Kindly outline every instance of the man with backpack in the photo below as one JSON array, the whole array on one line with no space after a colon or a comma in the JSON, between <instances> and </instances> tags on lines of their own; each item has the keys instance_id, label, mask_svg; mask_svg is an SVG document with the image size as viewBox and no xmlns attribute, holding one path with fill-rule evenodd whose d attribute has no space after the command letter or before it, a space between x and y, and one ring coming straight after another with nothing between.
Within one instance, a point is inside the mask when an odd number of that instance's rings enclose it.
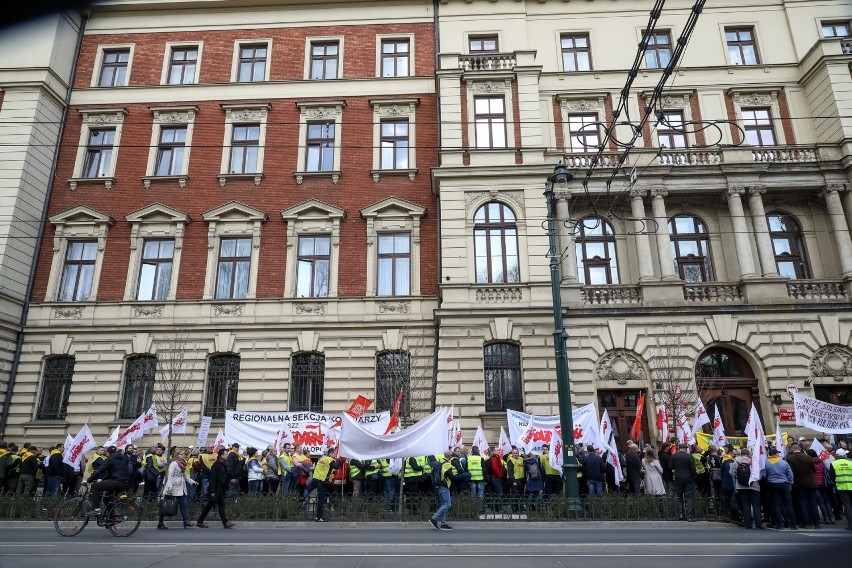
<instances>
[{"instance_id":1,"label":"man with backpack","mask_svg":"<svg viewBox=\"0 0 852 568\"><path fill-rule=\"evenodd\" d=\"M736 491L743 517L744 527L748 529L756 528L763 531L762 517L760 503L760 485L758 480L751 481L751 452L744 447L734 461L733 470L736 483ZM764 478L767 473L763 469L759 475Z\"/></svg>"},{"instance_id":2,"label":"man with backpack","mask_svg":"<svg viewBox=\"0 0 852 568\"><path fill-rule=\"evenodd\" d=\"M450 488L452 484L451 475L452 466L450 462L452 455L450 450L444 451L444 459L440 462L434 462L431 466L431 472L432 484L439 497L440 506L429 520L430 525L437 530L454 530L451 526L446 523L446 514L451 506L451 501Z\"/></svg>"}]
</instances>

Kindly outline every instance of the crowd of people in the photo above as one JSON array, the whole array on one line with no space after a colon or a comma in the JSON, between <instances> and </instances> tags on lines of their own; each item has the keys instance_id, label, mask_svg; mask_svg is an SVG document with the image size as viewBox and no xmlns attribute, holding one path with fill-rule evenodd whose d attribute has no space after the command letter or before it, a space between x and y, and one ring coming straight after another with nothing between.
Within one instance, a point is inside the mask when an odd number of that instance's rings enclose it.
<instances>
[{"instance_id":1,"label":"crowd of people","mask_svg":"<svg viewBox=\"0 0 852 568\"><path fill-rule=\"evenodd\" d=\"M323 523L327 495L382 496L388 504L396 501L401 490L407 494L432 493L437 496L438 509L430 522L435 528L449 530L445 517L453 495L468 494L479 499L484 513L487 505L496 511L505 505L517 513L522 505L563 493L562 472L551 465L546 443L539 453L524 453L514 446L507 455L461 446L441 455L412 457L404 460L362 460L338 458L332 446L316 459L305 446L286 444L280 449L241 448L238 443L226 448L166 448L160 443L146 449L129 445L122 449L100 447L75 470L63 461L63 444L51 447L47 454L35 446L0 443L0 492L34 496L42 479L44 496L71 492L81 483L94 482L92 505L98 507L102 491L116 490L139 491L148 499L171 497L177 500L184 527L192 527L187 506L191 499L207 500L195 525L204 528L208 512L216 506L224 528L231 528L225 509L227 495L259 496L291 493L304 506L316 491L316 520ZM590 498L611 493L630 493L675 498L681 520L694 521L696 498L708 500L721 517L748 528L804 528L836 523L846 517L847 530L852 530L852 465L846 440L821 441L834 460L828 465L815 453L791 437L782 457L774 446L767 447L766 466L753 474L750 450L729 445L722 448L661 443L658 449L629 442L615 461L599 448L577 444L579 495ZM159 528L166 528L161 515Z\"/></svg>"}]
</instances>

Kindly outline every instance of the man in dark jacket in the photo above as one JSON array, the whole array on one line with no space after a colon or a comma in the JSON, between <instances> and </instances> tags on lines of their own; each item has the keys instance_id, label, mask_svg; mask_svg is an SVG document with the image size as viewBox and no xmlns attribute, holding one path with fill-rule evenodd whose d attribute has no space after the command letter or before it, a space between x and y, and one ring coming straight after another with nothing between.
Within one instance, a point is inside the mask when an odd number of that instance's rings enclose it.
<instances>
[{"instance_id":1,"label":"man in dark jacket","mask_svg":"<svg viewBox=\"0 0 852 568\"><path fill-rule=\"evenodd\" d=\"M662 479L667 495L673 495L672 482L671 459L671 444L667 442L663 442L660 448L658 460L659 460L662 470Z\"/></svg>"},{"instance_id":2,"label":"man in dark jacket","mask_svg":"<svg viewBox=\"0 0 852 568\"><path fill-rule=\"evenodd\" d=\"M210 528L204 522L207 515L214 505L218 505L218 512L224 528L229 529L234 527L234 524L228 521L225 506L225 499L230 483L230 479L226 464L226 458L227 450L224 448L220 448L217 453L217 459L210 468L209 489L209 494L207 498L207 503L199 515L196 526L200 528Z\"/></svg>"},{"instance_id":3,"label":"man in dark jacket","mask_svg":"<svg viewBox=\"0 0 852 568\"><path fill-rule=\"evenodd\" d=\"M44 496L55 495L59 492L61 479L64 473L64 467L62 453L64 449L64 444L60 443L55 446L50 452L48 459L47 465L44 471L44 479L45 483L44 492Z\"/></svg>"},{"instance_id":4,"label":"man in dark jacket","mask_svg":"<svg viewBox=\"0 0 852 568\"><path fill-rule=\"evenodd\" d=\"M688 452L688 445L684 444L680 444L676 453L671 456L671 465L673 476L673 486L679 513L679 519L694 523L694 506L697 476L696 471L695 460Z\"/></svg>"},{"instance_id":5,"label":"man in dark jacket","mask_svg":"<svg viewBox=\"0 0 852 568\"><path fill-rule=\"evenodd\" d=\"M641 492L642 469L643 469L638 446L630 442L627 447L626 460L626 470L629 486L632 493L637 494Z\"/></svg>"},{"instance_id":6,"label":"man in dark jacket","mask_svg":"<svg viewBox=\"0 0 852 568\"><path fill-rule=\"evenodd\" d=\"M229 480L229 493L240 493L240 479L243 474L243 462L240 456L240 445L235 443L231 447L227 454L226 464L226 468Z\"/></svg>"},{"instance_id":7,"label":"man in dark jacket","mask_svg":"<svg viewBox=\"0 0 852 568\"><path fill-rule=\"evenodd\" d=\"M596 449L590 444L587 448L587 455L583 465L583 474L587 481L589 496L600 495L604 495L604 487L606 480L606 466L601 454L600 450Z\"/></svg>"},{"instance_id":8,"label":"man in dark jacket","mask_svg":"<svg viewBox=\"0 0 852 568\"><path fill-rule=\"evenodd\" d=\"M818 504L817 488L814 478L815 466L811 458L802 452L800 444L792 444L790 448L791 454L787 457L787 461L793 473L792 497L796 500L799 508L796 512L796 517L801 520L801 528L807 528L809 524L816 528L820 528L820 518Z\"/></svg>"},{"instance_id":9,"label":"man in dark jacket","mask_svg":"<svg viewBox=\"0 0 852 568\"><path fill-rule=\"evenodd\" d=\"M35 496L37 485L36 477L39 471L42 467L41 449L36 447L31 446L22 454L20 462L20 475L16 492L18 494Z\"/></svg>"},{"instance_id":10,"label":"man in dark jacket","mask_svg":"<svg viewBox=\"0 0 852 568\"><path fill-rule=\"evenodd\" d=\"M112 491L126 491L129 487L130 471L126 456L114 446L109 446L106 450L107 456L98 468L94 470L85 483L90 484L94 482L92 486L91 502L94 509L90 512L100 515L100 505L103 492Z\"/></svg>"}]
</instances>

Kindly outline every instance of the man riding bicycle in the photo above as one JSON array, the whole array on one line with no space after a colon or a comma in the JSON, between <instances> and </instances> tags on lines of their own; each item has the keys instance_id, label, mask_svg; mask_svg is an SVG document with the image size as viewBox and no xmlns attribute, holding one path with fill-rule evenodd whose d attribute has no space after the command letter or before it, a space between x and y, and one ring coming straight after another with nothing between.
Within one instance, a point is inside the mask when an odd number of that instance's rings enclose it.
<instances>
[{"instance_id":1,"label":"man riding bicycle","mask_svg":"<svg viewBox=\"0 0 852 568\"><path fill-rule=\"evenodd\" d=\"M95 482L92 486L91 501L93 509L90 513L100 515L100 505L103 492L129 490L130 470L127 457L114 446L109 446L107 450L108 456L83 484L89 484Z\"/></svg>"}]
</instances>

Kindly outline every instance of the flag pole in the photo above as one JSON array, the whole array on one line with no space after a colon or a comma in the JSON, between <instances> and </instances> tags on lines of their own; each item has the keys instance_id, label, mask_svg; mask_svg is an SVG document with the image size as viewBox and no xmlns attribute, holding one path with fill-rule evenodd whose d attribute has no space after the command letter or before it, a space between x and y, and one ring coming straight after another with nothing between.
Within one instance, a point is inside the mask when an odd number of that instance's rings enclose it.
<instances>
[{"instance_id":1,"label":"flag pole","mask_svg":"<svg viewBox=\"0 0 852 568\"><path fill-rule=\"evenodd\" d=\"M402 468L400 472L400 491L399 514L401 518L403 511L404 489L404 480L407 463L407 458L403 458L403 463Z\"/></svg>"}]
</instances>

